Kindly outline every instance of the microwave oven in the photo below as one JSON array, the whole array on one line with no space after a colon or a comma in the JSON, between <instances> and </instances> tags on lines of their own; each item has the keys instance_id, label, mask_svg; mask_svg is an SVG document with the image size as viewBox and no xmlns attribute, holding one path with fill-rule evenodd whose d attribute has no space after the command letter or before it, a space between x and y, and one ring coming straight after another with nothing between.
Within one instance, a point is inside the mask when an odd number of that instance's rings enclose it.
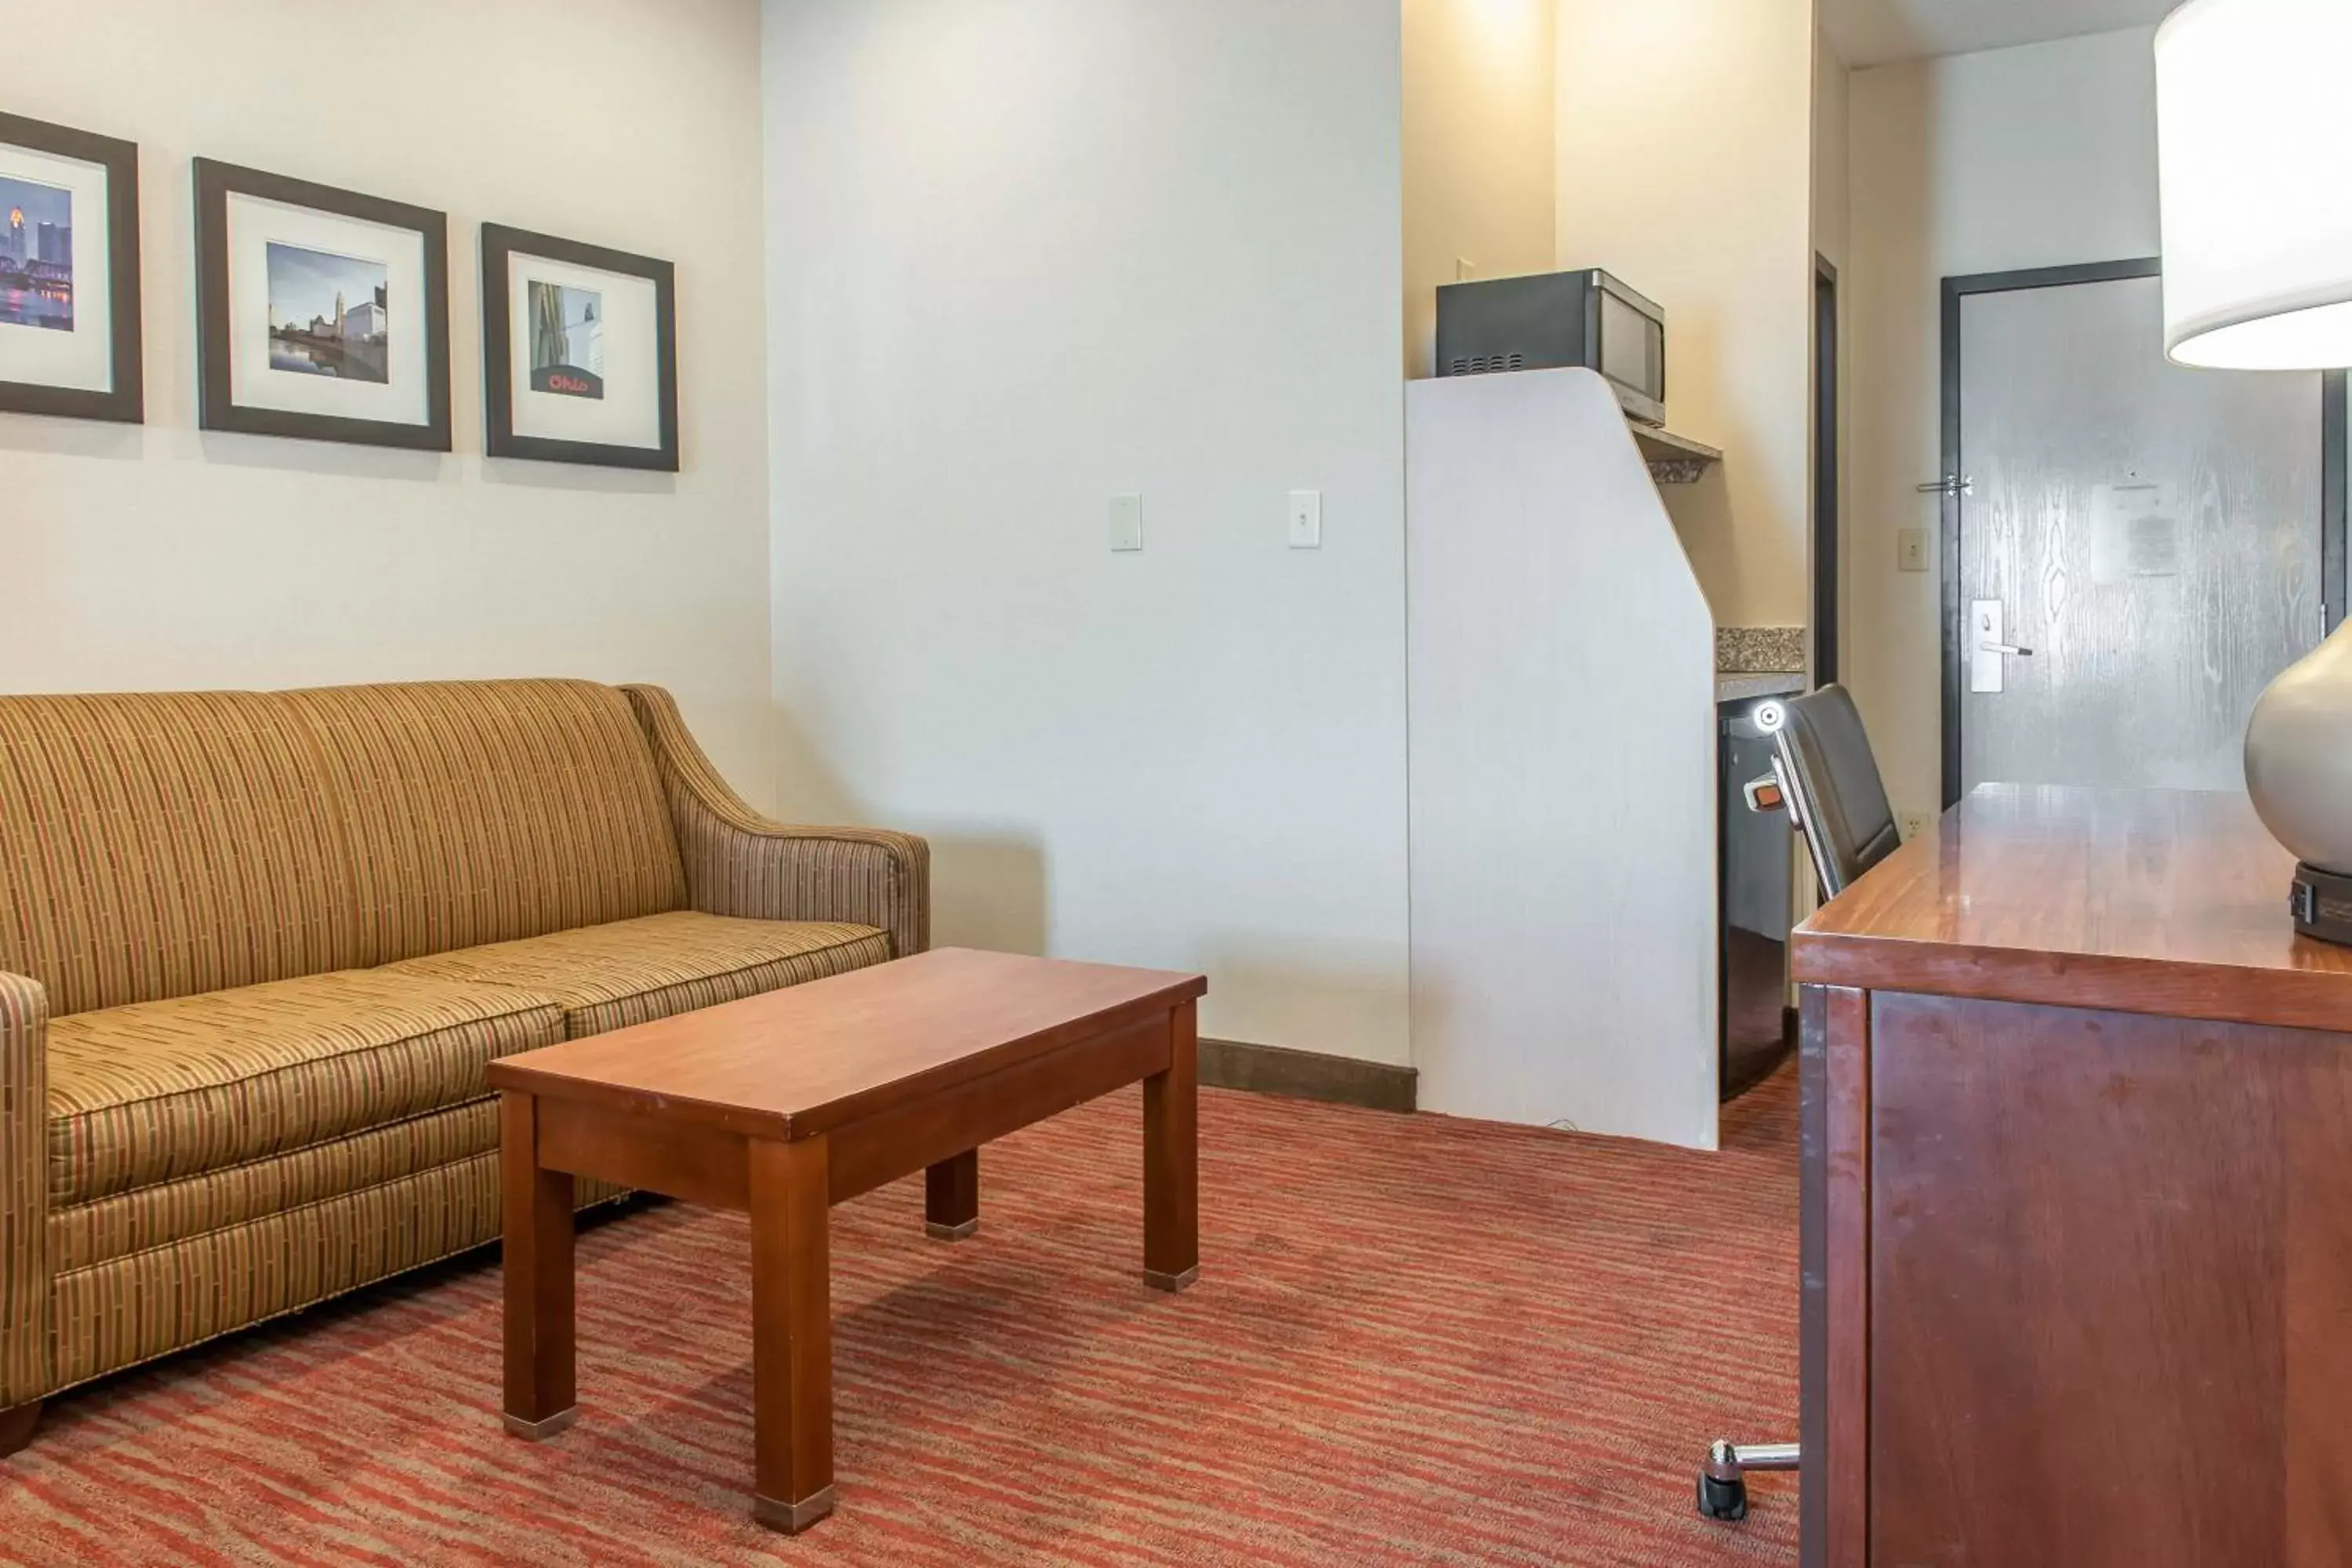
<instances>
[{"instance_id":1,"label":"microwave oven","mask_svg":"<svg viewBox=\"0 0 2352 1568\"><path fill-rule=\"evenodd\" d=\"M1629 417L1651 425L1664 424L1665 387L1664 320L1663 309L1601 268L1455 283L1437 288L1435 372L1442 376L1545 368L1582 367L1598 372L1611 386Z\"/></svg>"}]
</instances>

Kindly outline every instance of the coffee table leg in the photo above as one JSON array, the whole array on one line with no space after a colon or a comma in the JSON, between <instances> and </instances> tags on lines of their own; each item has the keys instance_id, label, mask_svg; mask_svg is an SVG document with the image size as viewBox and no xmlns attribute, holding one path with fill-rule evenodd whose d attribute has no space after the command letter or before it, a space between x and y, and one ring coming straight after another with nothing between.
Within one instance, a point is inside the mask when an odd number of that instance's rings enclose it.
<instances>
[{"instance_id":1,"label":"coffee table leg","mask_svg":"<svg viewBox=\"0 0 2352 1568\"><path fill-rule=\"evenodd\" d=\"M504 1420L509 1430L530 1440L551 1438L576 1418L574 1321L574 1183L571 1173L540 1168L537 1150L538 1099L531 1094L508 1090L500 1096L504 1298Z\"/></svg>"},{"instance_id":2,"label":"coffee table leg","mask_svg":"<svg viewBox=\"0 0 2352 1568\"><path fill-rule=\"evenodd\" d=\"M789 1142L752 1140L747 1144L752 1251L754 1391L756 1437L755 1519L785 1533L797 1533L826 1516L834 1508L828 1228L828 1144L823 1136Z\"/></svg>"},{"instance_id":3,"label":"coffee table leg","mask_svg":"<svg viewBox=\"0 0 2352 1568\"><path fill-rule=\"evenodd\" d=\"M1145 1188L1145 1257L1147 1282L1170 1291L1184 1289L1198 1278L1196 1101L1197 1005L1189 1001L1172 1010L1171 1017L1171 1053L1169 1069L1144 1079Z\"/></svg>"},{"instance_id":4,"label":"coffee table leg","mask_svg":"<svg viewBox=\"0 0 2352 1568\"><path fill-rule=\"evenodd\" d=\"M932 1238L954 1241L974 1235L979 1226L979 1167L977 1148L928 1167L926 1177L926 1231Z\"/></svg>"}]
</instances>

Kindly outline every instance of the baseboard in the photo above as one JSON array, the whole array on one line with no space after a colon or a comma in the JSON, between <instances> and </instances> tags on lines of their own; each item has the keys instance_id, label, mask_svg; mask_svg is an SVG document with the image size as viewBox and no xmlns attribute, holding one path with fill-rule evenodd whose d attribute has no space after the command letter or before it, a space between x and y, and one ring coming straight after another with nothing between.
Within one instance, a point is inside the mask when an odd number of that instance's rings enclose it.
<instances>
[{"instance_id":1,"label":"baseboard","mask_svg":"<svg viewBox=\"0 0 2352 1568\"><path fill-rule=\"evenodd\" d=\"M1203 1037L1198 1041L1197 1073L1201 1084L1410 1113L1416 1109L1417 1069L1297 1049Z\"/></svg>"}]
</instances>

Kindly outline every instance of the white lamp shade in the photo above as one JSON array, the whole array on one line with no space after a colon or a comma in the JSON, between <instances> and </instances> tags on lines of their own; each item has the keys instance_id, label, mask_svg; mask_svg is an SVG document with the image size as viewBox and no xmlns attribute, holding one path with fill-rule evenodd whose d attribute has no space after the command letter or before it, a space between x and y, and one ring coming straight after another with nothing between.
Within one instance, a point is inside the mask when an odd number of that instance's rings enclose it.
<instances>
[{"instance_id":1,"label":"white lamp shade","mask_svg":"<svg viewBox=\"0 0 2352 1568\"><path fill-rule=\"evenodd\" d=\"M2166 349L2171 360L2193 366L2242 369L2326 369L2352 366L2352 0L2189 0L2166 19L2156 37Z\"/></svg>"}]
</instances>

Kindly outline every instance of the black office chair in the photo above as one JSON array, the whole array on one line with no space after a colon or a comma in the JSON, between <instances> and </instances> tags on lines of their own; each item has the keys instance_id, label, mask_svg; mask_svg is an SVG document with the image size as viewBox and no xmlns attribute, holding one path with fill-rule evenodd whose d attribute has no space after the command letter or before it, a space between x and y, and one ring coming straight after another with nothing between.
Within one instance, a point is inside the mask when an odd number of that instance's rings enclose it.
<instances>
[{"instance_id":1,"label":"black office chair","mask_svg":"<svg viewBox=\"0 0 2352 1568\"><path fill-rule=\"evenodd\" d=\"M1773 775L1746 786L1751 809L1769 810L1780 803L1769 798L1775 791L1790 810L1794 827L1804 836L1825 900L1832 898L1897 847L1901 837L1858 711L1845 689L1833 683L1811 693L1759 706L1755 721L1776 740Z\"/></svg>"},{"instance_id":2,"label":"black office chair","mask_svg":"<svg viewBox=\"0 0 2352 1568\"><path fill-rule=\"evenodd\" d=\"M1900 834L1857 710L1846 690L1834 683L1811 693L1759 706L1755 722L1775 739L1771 774L1743 786L1751 811L1787 809L1807 845L1826 902L1898 847ZM1748 1508L1744 1475L1750 1470L1794 1470L1800 1466L1800 1444L1738 1445L1720 1438L1714 1443L1697 1480L1697 1507L1706 1517L1727 1521L1743 1520Z\"/></svg>"}]
</instances>

